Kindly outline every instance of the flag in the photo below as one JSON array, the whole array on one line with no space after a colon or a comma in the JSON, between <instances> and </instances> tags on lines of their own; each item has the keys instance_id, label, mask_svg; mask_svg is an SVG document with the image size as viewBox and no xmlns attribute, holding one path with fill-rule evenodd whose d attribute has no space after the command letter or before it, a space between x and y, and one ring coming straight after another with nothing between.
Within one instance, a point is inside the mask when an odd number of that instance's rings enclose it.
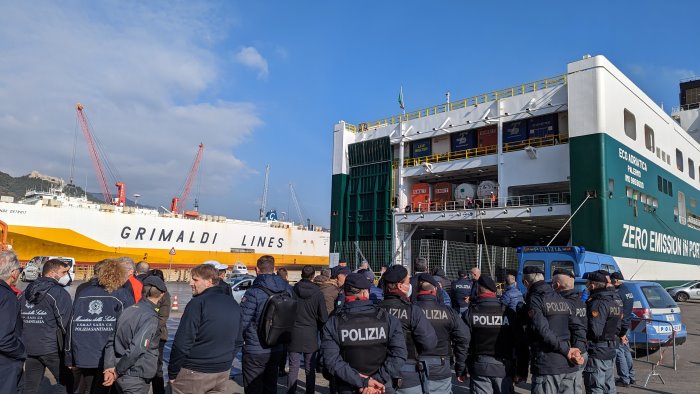
<instances>
[{"instance_id":1,"label":"flag","mask_svg":"<svg viewBox=\"0 0 700 394\"><path fill-rule=\"evenodd\" d=\"M405 109L405 105L403 95L402 87L401 86L400 91L398 98L398 102L400 106L401 109Z\"/></svg>"}]
</instances>

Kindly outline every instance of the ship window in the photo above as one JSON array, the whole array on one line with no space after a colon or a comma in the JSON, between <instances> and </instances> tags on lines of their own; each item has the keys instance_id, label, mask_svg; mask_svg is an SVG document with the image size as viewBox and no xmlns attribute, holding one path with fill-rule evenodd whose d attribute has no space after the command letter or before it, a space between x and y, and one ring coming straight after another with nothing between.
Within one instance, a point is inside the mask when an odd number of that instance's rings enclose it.
<instances>
[{"instance_id":1,"label":"ship window","mask_svg":"<svg viewBox=\"0 0 700 394\"><path fill-rule=\"evenodd\" d=\"M668 194L668 181L665 179L663 179L663 188L662 192L666 194Z\"/></svg>"},{"instance_id":2,"label":"ship window","mask_svg":"<svg viewBox=\"0 0 700 394\"><path fill-rule=\"evenodd\" d=\"M694 162L693 160L689 158L688 160L689 176L693 179L695 179L695 169Z\"/></svg>"},{"instance_id":3,"label":"ship window","mask_svg":"<svg viewBox=\"0 0 700 394\"><path fill-rule=\"evenodd\" d=\"M668 181L668 192L669 196L673 196L673 189L672 182L670 181Z\"/></svg>"},{"instance_id":4,"label":"ship window","mask_svg":"<svg viewBox=\"0 0 700 394\"><path fill-rule=\"evenodd\" d=\"M652 152L654 152L655 148L654 131L652 128L647 125L645 125L645 145L648 150Z\"/></svg>"},{"instance_id":5,"label":"ship window","mask_svg":"<svg viewBox=\"0 0 700 394\"><path fill-rule=\"evenodd\" d=\"M671 164L670 159L670 154L667 154L666 157L666 163L670 165Z\"/></svg>"},{"instance_id":6,"label":"ship window","mask_svg":"<svg viewBox=\"0 0 700 394\"><path fill-rule=\"evenodd\" d=\"M656 154L658 158L661 158L661 149L657 147L656 150Z\"/></svg>"},{"instance_id":7,"label":"ship window","mask_svg":"<svg viewBox=\"0 0 700 394\"><path fill-rule=\"evenodd\" d=\"M686 219L687 215L685 199L685 195L684 193L679 191L678 194L678 200L679 214L678 212L679 219L679 223L682 225L686 225Z\"/></svg>"},{"instance_id":8,"label":"ship window","mask_svg":"<svg viewBox=\"0 0 700 394\"><path fill-rule=\"evenodd\" d=\"M626 197L628 198L632 198L633 196L633 190L630 186L626 187Z\"/></svg>"},{"instance_id":9,"label":"ship window","mask_svg":"<svg viewBox=\"0 0 700 394\"><path fill-rule=\"evenodd\" d=\"M663 185L662 178L659 176L657 176L658 190L659 192L663 191Z\"/></svg>"},{"instance_id":10,"label":"ship window","mask_svg":"<svg viewBox=\"0 0 700 394\"><path fill-rule=\"evenodd\" d=\"M666 153L663 151L661 151L661 157L662 161L666 162Z\"/></svg>"},{"instance_id":11,"label":"ship window","mask_svg":"<svg viewBox=\"0 0 700 394\"><path fill-rule=\"evenodd\" d=\"M630 138L636 141L636 122L635 117L632 113L625 109L624 112L624 126L625 134Z\"/></svg>"},{"instance_id":12,"label":"ship window","mask_svg":"<svg viewBox=\"0 0 700 394\"><path fill-rule=\"evenodd\" d=\"M684 166L683 153L678 149L676 149L676 165L678 170L682 172L684 171Z\"/></svg>"},{"instance_id":13,"label":"ship window","mask_svg":"<svg viewBox=\"0 0 700 394\"><path fill-rule=\"evenodd\" d=\"M691 197L689 200L690 205L692 208L696 208L697 204L697 200L696 199Z\"/></svg>"}]
</instances>

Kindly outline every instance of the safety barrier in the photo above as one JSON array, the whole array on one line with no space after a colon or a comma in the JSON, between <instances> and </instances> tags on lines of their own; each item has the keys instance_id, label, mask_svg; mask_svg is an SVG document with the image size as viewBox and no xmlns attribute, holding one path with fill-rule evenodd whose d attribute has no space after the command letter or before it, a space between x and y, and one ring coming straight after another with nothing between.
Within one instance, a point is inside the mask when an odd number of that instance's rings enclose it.
<instances>
[{"instance_id":1,"label":"safety barrier","mask_svg":"<svg viewBox=\"0 0 700 394\"><path fill-rule=\"evenodd\" d=\"M411 207L413 212L453 211L484 208L513 207L523 207L549 205L564 204L570 204L570 192L563 192L561 193L549 193L529 195L511 196L494 199L489 198L481 199L468 199L455 201L420 203L415 206Z\"/></svg>"},{"instance_id":2,"label":"safety barrier","mask_svg":"<svg viewBox=\"0 0 700 394\"><path fill-rule=\"evenodd\" d=\"M418 166L424 163L434 163L447 162L472 158L498 153L498 145L489 145L458 151L435 154L427 156L415 158L408 158L404 159L404 167L409 167ZM556 145L568 142L568 136L550 135L548 136L538 137L526 139L522 141L511 143L507 143L503 145L503 152L510 152L522 150L528 147L536 148ZM399 163L397 159L392 163L395 169Z\"/></svg>"},{"instance_id":3,"label":"safety barrier","mask_svg":"<svg viewBox=\"0 0 700 394\"><path fill-rule=\"evenodd\" d=\"M346 123L346 130L354 132L362 132L371 130L405 121L422 118L454 110L486 103L523 94L566 84L567 82L567 75L563 74L557 76L527 83L483 94L473 96L463 99L430 107L407 113L393 116L375 121L360 123L357 128L353 125Z\"/></svg>"},{"instance_id":4,"label":"safety barrier","mask_svg":"<svg viewBox=\"0 0 700 394\"><path fill-rule=\"evenodd\" d=\"M644 384L645 388L652 377L658 377L661 382L665 384L664 380L658 372L657 367L662 366L677 370L677 340L676 331L672 323L664 320L640 318L635 315L632 320L640 322L643 326L640 332L638 325L633 332L638 332L641 334L646 334L646 339L644 345L641 349L636 345L640 342L630 342L630 346L634 353L635 360L648 363L652 366ZM665 326L669 325L669 335L657 341L650 342L648 333L650 329L651 323L659 323ZM670 347L672 348L672 366L663 363L665 350ZM641 358L637 357L637 352L644 349L644 356ZM654 354L654 358L659 358L654 362L650 350L657 351L658 349L658 354ZM653 345L650 348L650 343Z\"/></svg>"}]
</instances>

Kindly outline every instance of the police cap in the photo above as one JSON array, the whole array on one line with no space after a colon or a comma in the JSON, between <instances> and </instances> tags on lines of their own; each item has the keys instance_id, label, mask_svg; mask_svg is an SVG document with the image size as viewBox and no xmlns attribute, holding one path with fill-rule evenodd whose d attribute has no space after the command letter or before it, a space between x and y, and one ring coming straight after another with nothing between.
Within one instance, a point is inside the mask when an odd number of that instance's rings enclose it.
<instances>
[{"instance_id":1,"label":"police cap","mask_svg":"<svg viewBox=\"0 0 700 394\"><path fill-rule=\"evenodd\" d=\"M458 270L458 276L460 277L464 277L468 275L468 271L465 269L462 269Z\"/></svg>"},{"instance_id":2,"label":"police cap","mask_svg":"<svg viewBox=\"0 0 700 394\"><path fill-rule=\"evenodd\" d=\"M393 265L386 270L382 277L384 283L398 283L405 279L408 275L408 272L406 268L400 265Z\"/></svg>"},{"instance_id":3,"label":"police cap","mask_svg":"<svg viewBox=\"0 0 700 394\"><path fill-rule=\"evenodd\" d=\"M610 275L611 279L612 279L616 280L614 281L625 280L623 274L620 272L615 272Z\"/></svg>"},{"instance_id":4,"label":"police cap","mask_svg":"<svg viewBox=\"0 0 700 394\"><path fill-rule=\"evenodd\" d=\"M146 277L143 281L143 285L146 286L151 286L156 287L159 291L163 292L167 292L167 288L163 280L162 280L156 276L151 275L151 276Z\"/></svg>"},{"instance_id":5,"label":"police cap","mask_svg":"<svg viewBox=\"0 0 700 394\"><path fill-rule=\"evenodd\" d=\"M359 273L350 273L345 280L344 287L347 288L351 287L358 289L369 289L370 283L364 275Z\"/></svg>"},{"instance_id":6,"label":"police cap","mask_svg":"<svg viewBox=\"0 0 700 394\"><path fill-rule=\"evenodd\" d=\"M440 287L438 282L437 282L433 276L427 273L422 273L418 275L417 274L417 279L418 283L425 282L429 283L436 288Z\"/></svg>"},{"instance_id":7,"label":"police cap","mask_svg":"<svg viewBox=\"0 0 700 394\"><path fill-rule=\"evenodd\" d=\"M528 266L523 269L523 274L527 275L530 274L544 274L544 272L542 268L538 266Z\"/></svg>"},{"instance_id":8,"label":"police cap","mask_svg":"<svg viewBox=\"0 0 700 394\"><path fill-rule=\"evenodd\" d=\"M553 275L553 276L558 275L563 275L571 277L571 278L575 278L575 277L574 273L570 270L568 269L561 268L554 270Z\"/></svg>"},{"instance_id":9,"label":"police cap","mask_svg":"<svg viewBox=\"0 0 700 394\"><path fill-rule=\"evenodd\" d=\"M497 288L496 284L492 278L486 275L481 275L478 281L479 286L484 288L487 289L492 292L496 292Z\"/></svg>"},{"instance_id":10,"label":"police cap","mask_svg":"<svg viewBox=\"0 0 700 394\"><path fill-rule=\"evenodd\" d=\"M366 279L372 283L374 282L375 278L374 273L370 270L366 269L362 269L358 271L357 272L357 273L362 274Z\"/></svg>"},{"instance_id":11,"label":"police cap","mask_svg":"<svg viewBox=\"0 0 700 394\"><path fill-rule=\"evenodd\" d=\"M333 279L337 279L338 275L342 274L346 275L346 276L350 274L351 272L350 268L346 267L336 266L331 271L331 278Z\"/></svg>"},{"instance_id":12,"label":"police cap","mask_svg":"<svg viewBox=\"0 0 700 394\"><path fill-rule=\"evenodd\" d=\"M595 272L589 272L584 275L584 279L594 282L606 283L608 282L607 277L606 275L598 271L593 271Z\"/></svg>"}]
</instances>

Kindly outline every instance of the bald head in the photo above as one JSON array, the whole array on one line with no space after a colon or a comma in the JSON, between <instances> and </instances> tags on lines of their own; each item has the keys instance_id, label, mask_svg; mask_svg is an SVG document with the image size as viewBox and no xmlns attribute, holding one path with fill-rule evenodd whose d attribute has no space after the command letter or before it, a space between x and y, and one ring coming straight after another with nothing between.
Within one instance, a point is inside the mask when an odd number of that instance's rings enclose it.
<instances>
[{"instance_id":1,"label":"bald head","mask_svg":"<svg viewBox=\"0 0 700 394\"><path fill-rule=\"evenodd\" d=\"M481 274L481 272L479 268L477 267L475 267L471 269L471 271L472 279L477 280L480 278Z\"/></svg>"},{"instance_id":2,"label":"bald head","mask_svg":"<svg viewBox=\"0 0 700 394\"><path fill-rule=\"evenodd\" d=\"M559 292L574 289L574 278L567 275L560 274L558 275L554 275L552 279L552 286L555 290Z\"/></svg>"}]
</instances>

